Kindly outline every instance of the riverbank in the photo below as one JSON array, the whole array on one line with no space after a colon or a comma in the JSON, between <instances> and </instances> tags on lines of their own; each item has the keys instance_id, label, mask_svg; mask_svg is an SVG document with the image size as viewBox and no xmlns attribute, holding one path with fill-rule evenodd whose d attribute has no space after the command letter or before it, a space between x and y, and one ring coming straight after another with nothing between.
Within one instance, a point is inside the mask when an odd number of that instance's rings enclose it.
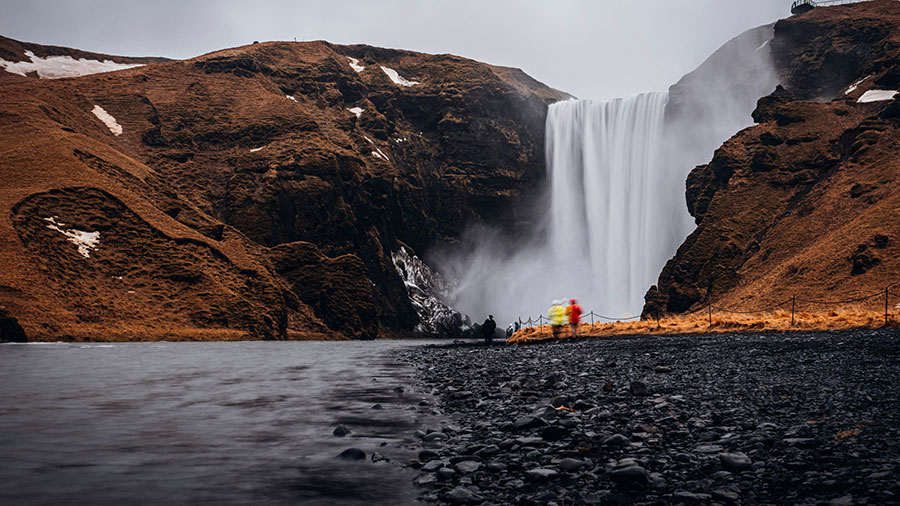
<instances>
[{"instance_id":1,"label":"riverbank","mask_svg":"<svg viewBox=\"0 0 900 506\"><path fill-rule=\"evenodd\" d=\"M574 340L520 347L435 346L401 350L401 357L416 366L419 380L432 390L444 420L420 434L423 448L415 465L424 500L441 504L625 504L700 503L741 504L900 504L900 394L895 381L900 368L900 341L893 330L859 330L838 332L644 337Z\"/></svg>"}]
</instances>

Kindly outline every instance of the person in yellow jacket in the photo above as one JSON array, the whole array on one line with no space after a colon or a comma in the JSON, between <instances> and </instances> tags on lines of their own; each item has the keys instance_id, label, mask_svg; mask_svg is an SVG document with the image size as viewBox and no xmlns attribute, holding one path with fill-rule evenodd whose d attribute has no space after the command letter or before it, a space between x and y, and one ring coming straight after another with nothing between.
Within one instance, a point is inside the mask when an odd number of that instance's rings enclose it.
<instances>
[{"instance_id":1,"label":"person in yellow jacket","mask_svg":"<svg viewBox=\"0 0 900 506\"><path fill-rule=\"evenodd\" d=\"M548 316L551 324L552 332L554 339L558 339L560 330L565 323L565 312L564 301L559 299L554 301L548 311Z\"/></svg>"}]
</instances>

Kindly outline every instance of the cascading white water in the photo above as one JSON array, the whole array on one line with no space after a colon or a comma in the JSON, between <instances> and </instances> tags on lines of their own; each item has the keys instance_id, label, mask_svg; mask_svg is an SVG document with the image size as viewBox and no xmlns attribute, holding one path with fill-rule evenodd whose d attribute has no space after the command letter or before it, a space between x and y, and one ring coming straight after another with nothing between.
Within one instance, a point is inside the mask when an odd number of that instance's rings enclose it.
<instances>
[{"instance_id":1,"label":"cascading white water","mask_svg":"<svg viewBox=\"0 0 900 506\"><path fill-rule=\"evenodd\" d=\"M663 122L668 93L650 93L607 101L570 100L551 105L546 124L546 147L550 195L548 236L552 263L559 276L569 281L566 296L580 296L586 307L617 317L639 314L646 290L653 284L673 248L673 235L680 241L690 225L684 206L672 198L673 193L679 196L684 174L678 173L668 177L663 162Z\"/></svg>"}]
</instances>

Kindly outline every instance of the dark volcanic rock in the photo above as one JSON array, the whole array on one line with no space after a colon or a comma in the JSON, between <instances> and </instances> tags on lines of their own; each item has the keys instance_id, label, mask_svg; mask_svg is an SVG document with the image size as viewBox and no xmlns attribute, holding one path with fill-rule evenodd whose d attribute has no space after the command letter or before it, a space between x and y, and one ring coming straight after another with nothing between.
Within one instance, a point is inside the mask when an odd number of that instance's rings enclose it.
<instances>
[{"instance_id":1,"label":"dark volcanic rock","mask_svg":"<svg viewBox=\"0 0 900 506\"><path fill-rule=\"evenodd\" d=\"M23 343L28 341L25 333L17 319L11 316L7 310L0 308L0 342L8 342Z\"/></svg>"},{"instance_id":2,"label":"dark volcanic rock","mask_svg":"<svg viewBox=\"0 0 900 506\"><path fill-rule=\"evenodd\" d=\"M499 347L474 353L463 347L424 347L402 351L403 358L416 366L421 380L438 394L437 402L422 409L448 415L446 438L434 452L441 457L422 467L439 505L452 503L446 492L460 486L489 504L710 504L825 504L848 495L890 505L900 494L900 484L895 483L900 447L890 442L900 440L900 410L892 388L900 358L900 347L891 330L824 333L682 336L567 341L558 345ZM635 396L621 386L606 394L601 387L610 379L634 377L637 371L651 371L662 362L672 371L652 377L656 397ZM562 398L590 400L591 407L583 411L557 410L549 406ZM552 370L579 371L585 375L569 375L562 390L557 382L527 382L527 378L547 378ZM560 438L548 441L538 435L560 427ZM526 418L517 430L510 420ZM472 396L456 397L455 391L470 391ZM532 425L534 419L544 420L545 426ZM487 450L489 461L477 455Z\"/></svg>"},{"instance_id":3,"label":"dark volcanic rock","mask_svg":"<svg viewBox=\"0 0 900 506\"><path fill-rule=\"evenodd\" d=\"M337 458L344 460L357 461L364 461L366 458L366 453L362 450L358 448L348 448L340 453Z\"/></svg>"}]
</instances>

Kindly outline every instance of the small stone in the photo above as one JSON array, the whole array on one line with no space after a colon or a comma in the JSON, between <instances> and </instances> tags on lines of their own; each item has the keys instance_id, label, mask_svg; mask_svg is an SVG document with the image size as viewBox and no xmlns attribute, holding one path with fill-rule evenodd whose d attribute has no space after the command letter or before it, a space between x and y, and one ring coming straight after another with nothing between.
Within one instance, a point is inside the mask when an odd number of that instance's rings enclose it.
<instances>
[{"instance_id":1,"label":"small stone","mask_svg":"<svg viewBox=\"0 0 900 506\"><path fill-rule=\"evenodd\" d=\"M712 491L712 497L717 500L733 504L738 502L739 498L739 494L731 490L721 489L717 489Z\"/></svg>"},{"instance_id":2,"label":"small stone","mask_svg":"<svg viewBox=\"0 0 900 506\"><path fill-rule=\"evenodd\" d=\"M375 463L384 462L388 462L391 460L378 452L374 452L371 456L371 462Z\"/></svg>"},{"instance_id":3,"label":"small stone","mask_svg":"<svg viewBox=\"0 0 900 506\"><path fill-rule=\"evenodd\" d=\"M440 432L434 432L425 435L422 439L426 442L441 441L448 439L447 435Z\"/></svg>"},{"instance_id":4,"label":"small stone","mask_svg":"<svg viewBox=\"0 0 900 506\"><path fill-rule=\"evenodd\" d=\"M425 464L422 468L423 471L430 472L434 472L443 467L444 467L444 463L439 460L431 460Z\"/></svg>"},{"instance_id":5,"label":"small stone","mask_svg":"<svg viewBox=\"0 0 900 506\"><path fill-rule=\"evenodd\" d=\"M561 439L569 434L569 430L561 426L556 425L552 426L545 427L541 432L541 436L543 440L548 441L557 441Z\"/></svg>"},{"instance_id":6,"label":"small stone","mask_svg":"<svg viewBox=\"0 0 900 506\"><path fill-rule=\"evenodd\" d=\"M346 426L342 425L338 425L333 431L333 435L337 437L344 437L350 434L351 432Z\"/></svg>"},{"instance_id":7,"label":"small stone","mask_svg":"<svg viewBox=\"0 0 900 506\"><path fill-rule=\"evenodd\" d=\"M371 409L376 410L382 410L383 408L381 404L375 404L371 406Z\"/></svg>"},{"instance_id":8,"label":"small stone","mask_svg":"<svg viewBox=\"0 0 900 506\"><path fill-rule=\"evenodd\" d=\"M451 468L446 467L442 467L437 471L436 476L438 480L444 481L448 481L453 479L457 474L455 470Z\"/></svg>"},{"instance_id":9,"label":"small stone","mask_svg":"<svg viewBox=\"0 0 900 506\"><path fill-rule=\"evenodd\" d=\"M456 487L445 494L445 499L450 502L455 504L474 503L481 502L482 498L481 498L466 488L460 487Z\"/></svg>"},{"instance_id":10,"label":"small stone","mask_svg":"<svg viewBox=\"0 0 900 506\"><path fill-rule=\"evenodd\" d=\"M426 449L418 452L418 457L419 461L424 462L429 462L439 458L439 454L437 452L430 450Z\"/></svg>"},{"instance_id":11,"label":"small stone","mask_svg":"<svg viewBox=\"0 0 900 506\"><path fill-rule=\"evenodd\" d=\"M711 495L703 493L694 493L686 491L678 491L673 494L674 498L678 501L686 503L707 503L712 499Z\"/></svg>"},{"instance_id":12,"label":"small stone","mask_svg":"<svg viewBox=\"0 0 900 506\"><path fill-rule=\"evenodd\" d=\"M623 435L619 434L615 434L608 437L602 441L603 445L610 448L622 448L629 444L629 439Z\"/></svg>"},{"instance_id":13,"label":"small stone","mask_svg":"<svg viewBox=\"0 0 900 506\"><path fill-rule=\"evenodd\" d=\"M494 461L487 464L486 469L490 472L496 473L505 471L508 467L506 463L498 462Z\"/></svg>"},{"instance_id":14,"label":"small stone","mask_svg":"<svg viewBox=\"0 0 900 506\"><path fill-rule=\"evenodd\" d=\"M559 462L558 466L562 471L567 472L575 472L579 470L583 465L584 467L584 462L580 460L572 458L564 458Z\"/></svg>"},{"instance_id":15,"label":"small stone","mask_svg":"<svg viewBox=\"0 0 900 506\"><path fill-rule=\"evenodd\" d=\"M667 366L656 366L654 370L657 373L668 373L672 372L672 368Z\"/></svg>"},{"instance_id":16,"label":"small stone","mask_svg":"<svg viewBox=\"0 0 900 506\"><path fill-rule=\"evenodd\" d=\"M615 470L610 474L610 478L618 485L624 487L640 487L645 486L648 482L648 476L646 470L639 466L632 466Z\"/></svg>"},{"instance_id":17,"label":"small stone","mask_svg":"<svg viewBox=\"0 0 900 506\"><path fill-rule=\"evenodd\" d=\"M738 472L751 469L752 465L752 461L746 454L738 452L739 453L723 453L719 455L719 458L724 467L733 471L737 471Z\"/></svg>"},{"instance_id":18,"label":"small stone","mask_svg":"<svg viewBox=\"0 0 900 506\"><path fill-rule=\"evenodd\" d=\"M366 453L362 450L358 448L349 448L338 454L337 458L344 460L357 461L364 461L366 458Z\"/></svg>"},{"instance_id":19,"label":"small stone","mask_svg":"<svg viewBox=\"0 0 900 506\"><path fill-rule=\"evenodd\" d=\"M644 383L639 381L632 381L629 386L629 389L632 395L637 396L645 396L649 394L648 386Z\"/></svg>"},{"instance_id":20,"label":"small stone","mask_svg":"<svg viewBox=\"0 0 900 506\"><path fill-rule=\"evenodd\" d=\"M414 481L415 484L419 486L424 486L433 485L436 483L437 479L434 474L420 474Z\"/></svg>"},{"instance_id":21,"label":"small stone","mask_svg":"<svg viewBox=\"0 0 900 506\"><path fill-rule=\"evenodd\" d=\"M558 476L558 472L554 470L545 468L536 468L534 469L530 469L525 472L526 476L534 480L546 480L554 478Z\"/></svg>"},{"instance_id":22,"label":"small stone","mask_svg":"<svg viewBox=\"0 0 900 506\"><path fill-rule=\"evenodd\" d=\"M483 465L479 462L471 461L463 461L454 465L455 469L462 474L468 474L473 473L480 469Z\"/></svg>"}]
</instances>

